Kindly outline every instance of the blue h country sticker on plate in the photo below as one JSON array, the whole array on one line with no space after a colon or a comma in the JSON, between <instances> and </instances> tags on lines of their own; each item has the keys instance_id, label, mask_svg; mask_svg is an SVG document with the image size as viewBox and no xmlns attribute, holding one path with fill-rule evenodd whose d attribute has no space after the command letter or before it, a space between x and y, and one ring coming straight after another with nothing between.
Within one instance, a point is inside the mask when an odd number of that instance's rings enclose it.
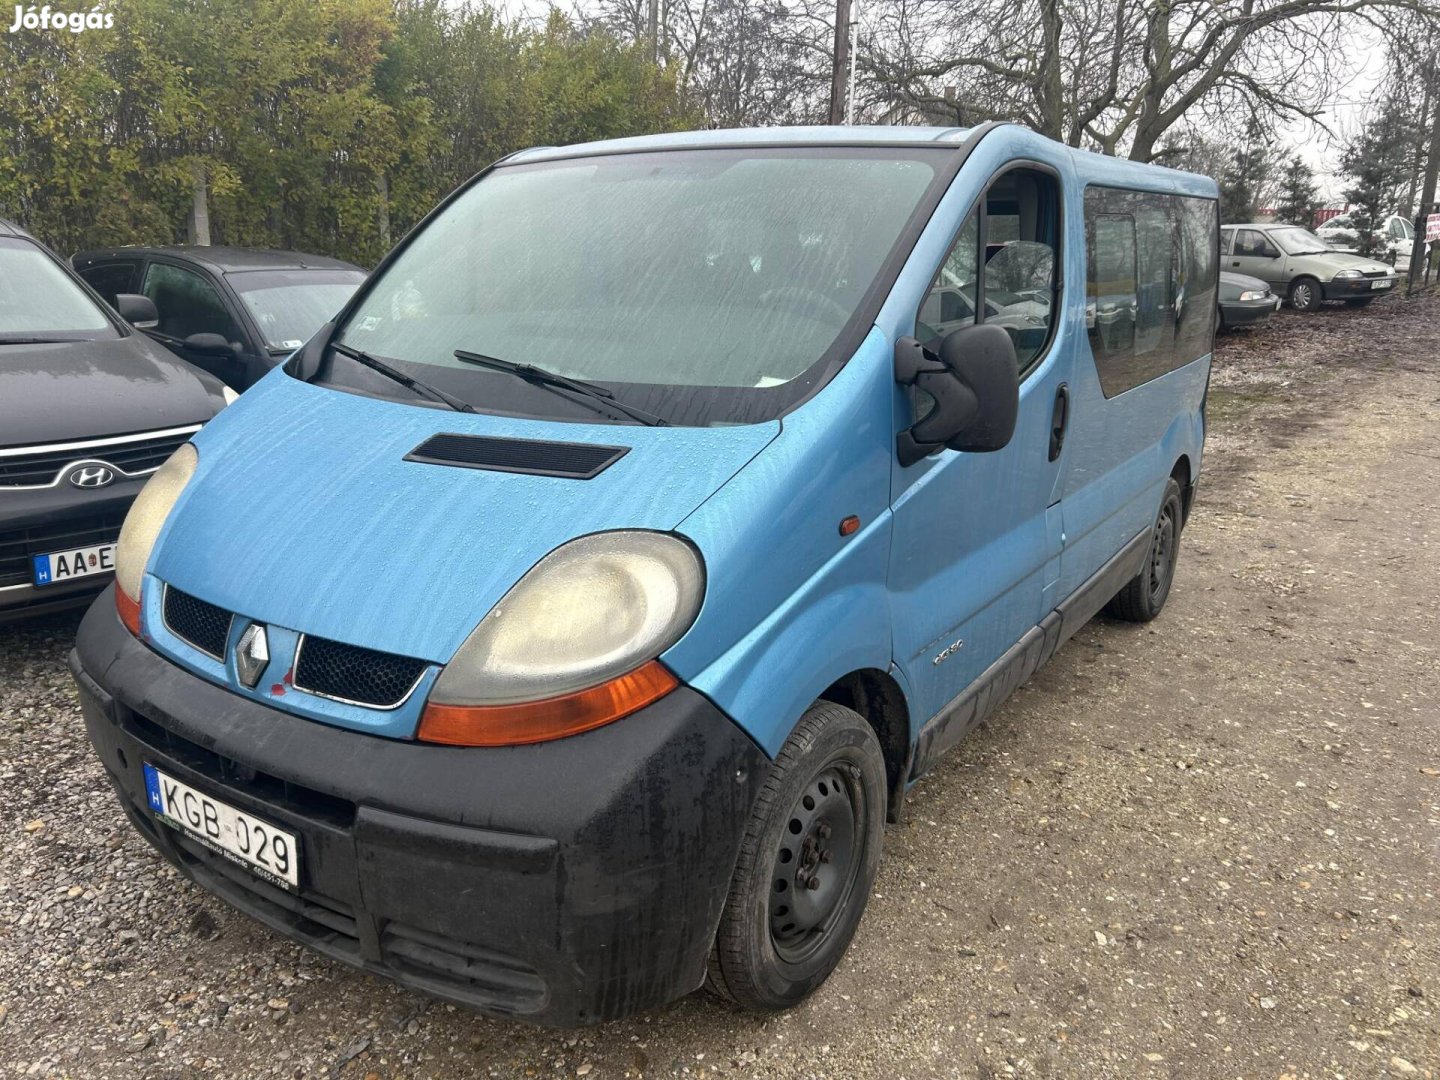
<instances>
[{"instance_id":1,"label":"blue h country sticker on plate","mask_svg":"<svg viewBox=\"0 0 1440 1080\"><path fill-rule=\"evenodd\" d=\"M163 814L165 808L160 789L159 778L157 773L153 766L145 764L143 768L148 802L150 807L154 812Z\"/></svg>"},{"instance_id":2,"label":"blue h country sticker on plate","mask_svg":"<svg viewBox=\"0 0 1440 1080\"><path fill-rule=\"evenodd\" d=\"M39 585L47 584L51 581L50 559L48 555L33 556L34 572L34 584Z\"/></svg>"}]
</instances>

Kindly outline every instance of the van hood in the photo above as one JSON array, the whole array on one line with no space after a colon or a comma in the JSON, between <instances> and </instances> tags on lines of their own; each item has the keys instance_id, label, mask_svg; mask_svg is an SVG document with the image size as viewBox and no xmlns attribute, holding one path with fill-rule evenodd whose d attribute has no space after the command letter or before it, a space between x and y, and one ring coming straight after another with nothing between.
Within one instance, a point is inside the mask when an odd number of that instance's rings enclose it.
<instances>
[{"instance_id":1,"label":"van hood","mask_svg":"<svg viewBox=\"0 0 1440 1080\"><path fill-rule=\"evenodd\" d=\"M120 338L44 344L0 344L0 446L23 446L80 440L185 426L205 422L223 406L219 383L140 334Z\"/></svg>"},{"instance_id":2,"label":"van hood","mask_svg":"<svg viewBox=\"0 0 1440 1080\"><path fill-rule=\"evenodd\" d=\"M277 368L195 437L200 463L159 538L149 571L164 582L248 618L327 638L444 664L486 613L528 569L559 545L578 536L614 528L671 530L777 436L780 422L722 428L678 428L556 422L446 411L304 384ZM407 454L438 433L628 447L627 453L589 480L406 461Z\"/></svg>"}]
</instances>

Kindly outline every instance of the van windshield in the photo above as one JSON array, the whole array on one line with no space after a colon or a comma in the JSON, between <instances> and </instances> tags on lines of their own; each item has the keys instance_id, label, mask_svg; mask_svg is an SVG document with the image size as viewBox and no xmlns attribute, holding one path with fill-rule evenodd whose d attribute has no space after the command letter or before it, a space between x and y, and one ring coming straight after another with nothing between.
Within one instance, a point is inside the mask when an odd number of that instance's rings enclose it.
<instances>
[{"instance_id":1,"label":"van windshield","mask_svg":"<svg viewBox=\"0 0 1440 1080\"><path fill-rule=\"evenodd\" d=\"M592 410L506 373L466 365L453 356L457 348L604 386L617 397L679 425L750 422L776 417L842 361L834 352L856 327L848 326L952 148L815 148L694 150L587 157L501 167L466 191L417 234L374 282L338 333L337 340L397 366L483 410L569 419L598 419ZM375 389L373 378L332 354L321 381Z\"/></svg>"}]
</instances>

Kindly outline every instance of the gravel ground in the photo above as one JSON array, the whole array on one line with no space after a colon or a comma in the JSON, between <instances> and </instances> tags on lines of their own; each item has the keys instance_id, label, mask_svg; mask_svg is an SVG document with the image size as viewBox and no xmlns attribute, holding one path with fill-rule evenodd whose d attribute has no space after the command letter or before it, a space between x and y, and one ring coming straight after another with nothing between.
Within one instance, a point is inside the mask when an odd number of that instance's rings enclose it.
<instances>
[{"instance_id":1,"label":"gravel ground","mask_svg":"<svg viewBox=\"0 0 1440 1080\"><path fill-rule=\"evenodd\" d=\"M1205 475L1167 614L1147 628L1095 621L913 793L906 823L889 831L876 894L847 961L813 1000L785 1016L744 1016L700 995L629 1021L575 1033L548 1032L476 1017L339 966L283 941L182 881L129 829L89 752L64 660L77 617L0 629L0 1074L103 1078L698 1077L1293 1077L1436 1076L1440 1068L1440 653L1435 419L1440 415L1440 298L1394 298L1365 310L1277 316L1267 328L1221 339L1212 394L1212 433Z\"/></svg>"}]
</instances>

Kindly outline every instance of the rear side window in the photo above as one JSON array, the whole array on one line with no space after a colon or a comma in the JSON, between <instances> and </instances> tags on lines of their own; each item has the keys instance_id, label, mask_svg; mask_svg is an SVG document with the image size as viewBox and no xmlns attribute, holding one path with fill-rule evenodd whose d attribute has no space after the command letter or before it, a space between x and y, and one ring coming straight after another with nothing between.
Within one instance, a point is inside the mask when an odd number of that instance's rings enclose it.
<instances>
[{"instance_id":1,"label":"rear side window","mask_svg":"<svg viewBox=\"0 0 1440 1080\"><path fill-rule=\"evenodd\" d=\"M1088 188L1084 197L1087 252L1087 328L1103 392L1109 398L1193 361L1211 350L1218 263L1216 203L1211 200L1108 188Z\"/></svg>"}]
</instances>

